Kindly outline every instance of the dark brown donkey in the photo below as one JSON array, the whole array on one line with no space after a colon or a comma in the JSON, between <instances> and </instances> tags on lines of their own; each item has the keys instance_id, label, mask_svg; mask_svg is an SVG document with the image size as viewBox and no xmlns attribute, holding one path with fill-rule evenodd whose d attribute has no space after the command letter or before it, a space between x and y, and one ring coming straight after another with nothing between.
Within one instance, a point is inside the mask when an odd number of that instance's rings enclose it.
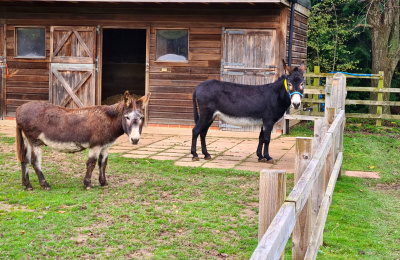
<instances>
[{"instance_id":1,"label":"dark brown donkey","mask_svg":"<svg viewBox=\"0 0 400 260\"><path fill-rule=\"evenodd\" d=\"M26 188L26 190L32 190L32 186L29 180L28 168L31 163L38 177L40 185L46 190L50 190L50 186L46 181L41 169L41 163L42 147L46 145L56 150L67 153L73 153L89 148L89 157L86 164L87 168L86 174L83 182L87 191L92 188L91 181L91 175L97 161L100 169L99 180L101 186L108 186L105 175L105 169L107 164L108 154L108 150L118 137L125 133L129 136L129 141L133 144L138 144L140 137L144 120L143 111L150 97L150 93L143 97L137 100L131 99L128 90L124 95L124 100L119 103L109 106L95 106L76 109L69 109L53 105L46 102L30 102L23 105L18 108L16 114L16 132L17 158L21 162L22 174L22 183ZM24 143L23 135L26 138Z\"/></svg>"}]
</instances>

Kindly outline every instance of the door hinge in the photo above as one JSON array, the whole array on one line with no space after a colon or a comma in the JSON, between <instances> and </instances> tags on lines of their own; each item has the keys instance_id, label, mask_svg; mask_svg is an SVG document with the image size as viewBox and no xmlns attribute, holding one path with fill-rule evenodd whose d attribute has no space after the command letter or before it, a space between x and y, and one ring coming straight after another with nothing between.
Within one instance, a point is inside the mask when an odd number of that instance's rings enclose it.
<instances>
[{"instance_id":1,"label":"door hinge","mask_svg":"<svg viewBox=\"0 0 400 260\"><path fill-rule=\"evenodd\" d=\"M101 29L100 25L97 25L96 30L98 35L100 35L100 31L101 33L100 29Z\"/></svg>"},{"instance_id":2,"label":"door hinge","mask_svg":"<svg viewBox=\"0 0 400 260\"><path fill-rule=\"evenodd\" d=\"M269 68L277 68L277 65L267 65L264 67Z\"/></svg>"},{"instance_id":3,"label":"door hinge","mask_svg":"<svg viewBox=\"0 0 400 260\"><path fill-rule=\"evenodd\" d=\"M277 75L277 72L266 72L263 74L268 75Z\"/></svg>"},{"instance_id":4,"label":"door hinge","mask_svg":"<svg viewBox=\"0 0 400 260\"><path fill-rule=\"evenodd\" d=\"M98 55L96 58L96 70L95 68L96 72L97 73L98 73L100 68L100 58Z\"/></svg>"}]
</instances>

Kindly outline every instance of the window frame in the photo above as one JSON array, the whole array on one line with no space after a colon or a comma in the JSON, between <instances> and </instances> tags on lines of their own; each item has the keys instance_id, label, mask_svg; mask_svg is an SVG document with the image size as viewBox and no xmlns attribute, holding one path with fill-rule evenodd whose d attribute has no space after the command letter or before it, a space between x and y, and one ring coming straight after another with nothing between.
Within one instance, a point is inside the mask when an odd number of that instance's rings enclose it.
<instances>
[{"instance_id":1,"label":"window frame","mask_svg":"<svg viewBox=\"0 0 400 260\"><path fill-rule=\"evenodd\" d=\"M188 63L189 61L189 47L190 43L189 39L190 33L190 29L188 28L156 28L155 31L155 42L156 40L155 49L155 62L160 63ZM188 39L187 46L187 56L188 54L187 60L165 60L158 60L157 53L158 40L157 33L158 30L166 30L177 31L182 30L187 31L187 41Z\"/></svg>"},{"instance_id":2,"label":"window frame","mask_svg":"<svg viewBox=\"0 0 400 260\"><path fill-rule=\"evenodd\" d=\"M46 54L47 48L46 40L47 36L46 26L15 26L14 29L15 53L14 58L19 59L37 59L37 60L41 59L45 59L47 58ZM18 36L17 31L19 28L28 29L44 29L45 36L44 43L44 48L45 46L44 52L44 56L19 56L18 53Z\"/></svg>"}]
</instances>

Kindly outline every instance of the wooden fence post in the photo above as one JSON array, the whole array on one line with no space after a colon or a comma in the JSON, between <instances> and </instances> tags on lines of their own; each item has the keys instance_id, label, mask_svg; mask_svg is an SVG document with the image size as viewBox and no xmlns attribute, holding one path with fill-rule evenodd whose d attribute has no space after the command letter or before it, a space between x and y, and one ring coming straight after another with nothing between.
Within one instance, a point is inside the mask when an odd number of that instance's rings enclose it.
<instances>
[{"instance_id":1,"label":"wooden fence post","mask_svg":"<svg viewBox=\"0 0 400 260\"><path fill-rule=\"evenodd\" d=\"M314 102L313 101L312 106L314 112L318 112L318 108L319 104ZM314 78L313 83L314 86L319 86L319 83L321 78ZM320 66L314 66L314 73L320 73ZM313 94L312 97L313 100L318 100L318 96L317 94Z\"/></svg>"},{"instance_id":2,"label":"wooden fence post","mask_svg":"<svg viewBox=\"0 0 400 260\"><path fill-rule=\"evenodd\" d=\"M325 189L327 181L324 174L319 174L319 176L314 184L312 192L312 209L311 224L312 228L315 225L318 213L325 193ZM313 153L318 149L318 147L321 143L328 129L325 128L324 122L324 118L316 118L314 121L314 130ZM325 172L325 165L320 172Z\"/></svg>"},{"instance_id":3,"label":"wooden fence post","mask_svg":"<svg viewBox=\"0 0 400 260\"><path fill-rule=\"evenodd\" d=\"M329 180L331 172L332 172L333 166L335 162L336 144L336 138L339 136L333 136L333 142L330 150L327 156L325 166L325 170L326 180ZM325 110L324 124L326 129L330 129L329 128L334 121L336 116L336 108L334 107L326 107ZM326 187L323 188L326 189Z\"/></svg>"},{"instance_id":4,"label":"wooden fence post","mask_svg":"<svg viewBox=\"0 0 400 260\"><path fill-rule=\"evenodd\" d=\"M311 234L311 196L305 204L303 209L300 214L294 228L293 233L293 240L292 259L304 259L309 242ZM310 162L312 158L312 146L313 138L301 138L297 137L296 140L295 172L294 179L295 186L300 178Z\"/></svg>"},{"instance_id":5,"label":"wooden fence post","mask_svg":"<svg viewBox=\"0 0 400 260\"><path fill-rule=\"evenodd\" d=\"M334 75L334 77L337 81L337 83L339 83L332 87L337 89L335 93L337 94L336 100L337 104L333 104L330 106L336 108L335 114L340 112L341 110L345 110L345 102L347 94L347 84L346 77L343 73L338 73ZM335 142L334 160L340 152L343 152L343 135L344 131L345 121L344 121L341 126L341 131L339 131L339 134L335 137L336 143ZM341 176L341 171L340 169L338 177L340 178Z\"/></svg>"},{"instance_id":6,"label":"wooden fence post","mask_svg":"<svg viewBox=\"0 0 400 260\"><path fill-rule=\"evenodd\" d=\"M262 170L260 173L260 180L259 203L259 219L258 238L259 243L263 236L279 210L285 199L286 195L286 172L283 170Z\"/></svg>"},{"instance_id":7,"label":"wooden fence post","mask_svg":"<svg viewBox=\"0 0 400 260\"><path fill-rule=\"evenodd\" d=\"M379 91L384 87L384 73L383 71L379 71L380 79L379 77L378 90ZM382 105L378 105L377 108L377 115L380 116L382 115ZM378 92L378 101L381 102L383 101L383 93L381 92ZM381 126L381 119L377 119L376 122L376 126Z\"/></svg>"}]
</instances>

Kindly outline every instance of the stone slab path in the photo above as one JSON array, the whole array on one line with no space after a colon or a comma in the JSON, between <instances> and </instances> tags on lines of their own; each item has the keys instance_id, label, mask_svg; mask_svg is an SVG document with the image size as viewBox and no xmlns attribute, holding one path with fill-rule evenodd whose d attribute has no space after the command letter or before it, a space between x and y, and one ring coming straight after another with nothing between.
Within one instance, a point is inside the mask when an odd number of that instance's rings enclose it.
<instances>
[{"instance_id":1,"label":"stone slab path","mask_svg":"<svg viewBox=\"0 0 400 260\"><path fill-rule=\"evenodd\" d=\"M256 171L258 172L264 169L275 169L286 170L287 173L293 173L295 161L295 137L286 137L279 134L272 134L272 140L270 144L270 154L275 160L275 164L260 163L255 153L258 143L258 139L259 133L253 132L235 132L214 130L210 129L207 136L207 144L208 150L212 157L212 160L204 160L201 153L200 142L198 139L198 153L201 161L192 161L190 151L192 130L188 128L145 127L144 127L142 133L141 139L139 145L131 145L126 135L121 136L111 148L109 153L121 153L123 157L130 158L147 158L159 160L173 160L175 165L182 166L186 166L212 168L220 168ZM15 136L15 120L0 120L0 133L10 136Z\"/></svg>"},{"instance_id":2,"label":"stone slab path","mask_svg":"<svg viewBox=\"0 0 400 260\"><path fill-rule=\"evenodd\" d=\"M212 160L204 160L201 151L199 139L197 150L201 161L192 161L192 157L190 153L192 129L182 128L145 127L142 132L140 143L134 146L130 144L126 135L120 137L110 150L110 153L122 153L124 157L131 158L147 158L159 160L173 160L175 165L182 166L190 166L195 167L235 169L241 170L260 171L264 169L282 169L289 173L294 173L295 143L295 137L284 137L279 134L272 134L272 140L270 144L270 154L275 160L275 164L260 163L255 153L258 143L258 139L259 133L247 132L234 132L214 130L210 129L206 138L208 151L212 155Z\"/></svg>"}]
</instances>

